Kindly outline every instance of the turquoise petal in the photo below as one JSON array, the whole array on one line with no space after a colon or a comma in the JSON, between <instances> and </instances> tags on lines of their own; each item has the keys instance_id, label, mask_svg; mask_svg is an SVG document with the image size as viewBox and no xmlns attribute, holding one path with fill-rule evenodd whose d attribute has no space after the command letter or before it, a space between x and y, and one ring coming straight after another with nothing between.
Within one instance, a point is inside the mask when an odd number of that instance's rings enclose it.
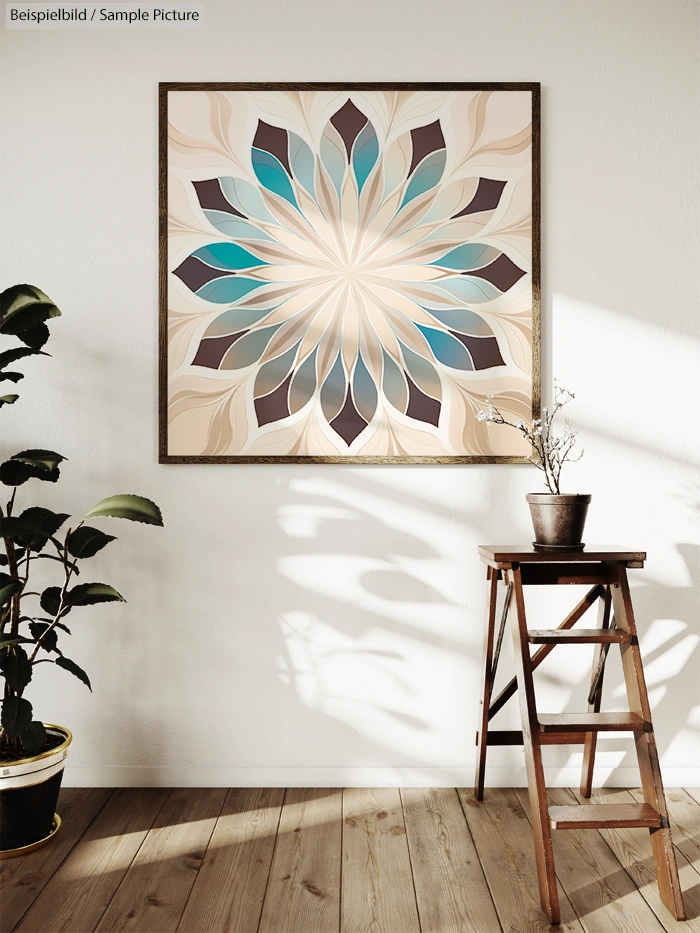
<instances>
[{"instance_id":1,"label":"turquoise petal","mask_svg":"<svg viewBox=\"0 0 700 933\"><path fill-rule=\"evenodd\" d=\"M433 284L451 294L461 302L468 304L484 302L500 296L501 292L485 280L472 278L471 276L455 276L440 281Z\"/></svg>"},{"instance_id":2,"label":"turquoise petal","mask_svg":"<svg viewBox=\"0 0 700 933\"><path fill-rule=\"evenodd\" d=\"M229 202L246 216L273 223L277 222L267 208L259 191L255 186L242 179L230 177L220 177L218 180L222 191Z\"/></svg>"},{"instance_id":3,"label":"turquoise petal","mask_svg":"<svg viewBox=\"0 0 700 933\"><path fill-rule=\"evenodd\" d=\"M259 359L274 333L282 324L278 324L270 327L251 332L235 342L225 355L220 365L219 369L240 369L251 365Z\"/></svg>"},{"instance_id":4,"label":"turquoise petal","mask_svg":"<svg viewBox=\"0 0 700 933\"><path fill-rule=\"evenodd\" d=\"M456 369L472 371L474 369L472 361L463 344L448 333L418 324L416 325L425 336L437 360L447 366Z\"/></svg>"},{"instance_id":5,"label":"turquoise petal","mask_svg":"<svg viewBox=\"0 0 700 933\"><path fill-rule=\"evenodd\" d=\"M252 147L252 164L256 175L262 186L268 190L282 197L298 209L298 206L289 177L279 160L270 153Z\"/></svg>"},{"instance_id":6,"label":"turquoise petal","mask_svg":"<svg viewBox=\"0 0 700 933\"><path fill-rule=\"evenodd\" d=\"M206 337L217 337L234 334L246 330L266 316L274 309L256 310L239 309L235 308L227 311L217 316L207 329L204 335Z\"/></svg>"},{"instance_id":7,"label":"turquoise petal","mask_svg":"<svg viewBox=\"0 0 700 933\"><path fill-rule=\"evenodd\" d=\"M205 210L204 213L210 223L223 235L229 236L233 239L255 239L275 242L274 238L247 221L236 218L227 213L218 211Z\"/></svg>"},{"instance_id":8,"label":"turquoise petal","mask_svg":"<svg viewBox=\"0 0 700 933\"><path fill-rule=\"evenodd\" d=\"M227 276L210 281L200 288L195 294L207 301L224 304L230 304L240 299L250 292L263 286L267 283L239 276Z\"/></svg>"},{"instance_id":9,"label":"turquoise petal","mask_svg":"<svg viewBox=\"0 0 700 933\"><path fill-rule=\"evenodd\" d=\"M494 261L502 252L493 246L476 243L465 243L447 253L444 257L429 264L435 266L464 271L469 271L483 267Z\"/></svg>"},{"instance_id":10,"label":"turquoise petal","mask_svg":"<svg viewBox=\"0 0 700 933\"><path fill-rule=\"evenodd\" d=\"M426 307L425 310L436 319L447 326L451 330L462 332L474 336L492 336L493 332L487 323L480 316L469 310L462 308L457 309L441 310Z\"/></svg>"},{"instance_id":11,"label":"turquoise petal","mask_svg":"<svg viewBox=\"0 0 700 933\"><path fill-rule=\"evenodd\" d=\"M379 154L379 146L377 136L372 124L368 122L364 127L355 141L352 152L353 167L358 185L358 192L362 191L363 186L376 162Z\"/></svg>"},{"instance_id":12,"label":"turquoise petal","mask_svg":"<svg viewBox=\"0 0 700 933\"><path fill-rule=\"evenodd\" d=\"M217 269L232 270L238 270L267 265L268 263L237 244L236 243L214 243L196 250L192 255L203 262Z\"/></svg>"},{"instance_id":13,"label":"turquoise petal","mask_svg":"<svg viewBox=\"0 0 700 933\"><path fill-rule=\"evenodd\" d=\"M304 140L296 134L289 132L289 145L290 161L293 173L304 188L315 199L314 181L315 169L315 159L311 150Z\"/></svg>"},{"instance_id":14,"label":"turquoise petal","mask_svg":"<svg viewBox=\"0 0 700 933\"><path fill-rule=\"evenodd\" d=\"M430 154L420 163L407 188L400 209L416 197L436 186L439 182L444 171L446 159L446 150L442 149Z\"/></svg>"}]
</instances>

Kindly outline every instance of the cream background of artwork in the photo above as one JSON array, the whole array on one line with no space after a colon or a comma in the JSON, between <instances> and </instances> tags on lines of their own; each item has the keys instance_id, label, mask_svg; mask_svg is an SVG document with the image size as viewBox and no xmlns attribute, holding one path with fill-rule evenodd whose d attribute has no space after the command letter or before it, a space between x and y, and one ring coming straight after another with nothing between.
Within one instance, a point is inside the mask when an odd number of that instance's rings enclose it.
<instances>
[{"instance_id":1,"label":"cream background of artwork","mask_svg":"<svg viewBox=\"0 0 700 933\"><path fill-rule=\"evenodd\" d=\"M29 362L20 404L3 411L2 454L41 444L67 455L60 484L35 490L33 501L76 514L109 492L136 492L156 498L165 514L165 530L111 523L120 540L92 561L82 578L112 582L129 602L77 612L67 654L88 669L96 692L44 664L30 693L40 716L69 725L76 737L66 780L76 784L469 783L473 764L484 589L477 543L531 539L523 494L539 487L539 476L527 466L347 467L340 465L158 466L156 462L157 81L162 80L541 80L543 87L543 196L544 378L556 375L578 395L570 411L586 448L585 460L568 470L567 489L593 493L587 540L648 548L647 569L634 572L634 591L667 783L700 783L700 692L698 688L700 540L700 433L697 429L698 315L699 4L692 2L274 2L207 2L205 28L190 32L1 32L3 284L27 280L45 289L65 312L52 329L51 358ZM582 710L588 681L586 648L552 655L540 678L541 704L551 710ZM632 743L615 737L602 742L598 779L634 783ZM525 782L519 749L493 750L489 781ZM541 593L532 611L538 625L554 624L578 596ZM550 749L549 780L574 784L580 752ZM619 666L612 664L606 698L609 708L621 703Z\"/></svg>"}]
</instances>

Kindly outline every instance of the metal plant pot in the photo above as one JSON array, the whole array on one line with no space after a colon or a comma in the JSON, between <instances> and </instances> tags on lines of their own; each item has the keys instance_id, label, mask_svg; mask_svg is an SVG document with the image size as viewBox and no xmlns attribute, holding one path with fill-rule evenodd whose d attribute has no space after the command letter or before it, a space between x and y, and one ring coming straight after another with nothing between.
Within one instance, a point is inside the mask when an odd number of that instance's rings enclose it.
<instances>
[{"instance_id":1,"label":"metal plant pot","mask_svg":"<svg viewBox=\"0 0 700 933\"><path fill-rule=\"evenodd\" d=\"M10 762L0 762L0 858L8 858L25 854L47 843L57 832L61 823L60 817L55 813L68 750L72 740L70 731L60 726L45 724L48 736L63 739L59 745L38 755Z\"/></svg>"},{"instance_id":2,"label":"metal plant pot","mask_svg":"<svg viewBox=\"0 0 700 933\"><path fill-rule=\"evenodd\" d=\"M583 549L582 538L589 504L591 500L591 494L569 494L533 493L526 496L530 509L535 533L534 546L544 549Z\"/></svg>"}]
</instances>

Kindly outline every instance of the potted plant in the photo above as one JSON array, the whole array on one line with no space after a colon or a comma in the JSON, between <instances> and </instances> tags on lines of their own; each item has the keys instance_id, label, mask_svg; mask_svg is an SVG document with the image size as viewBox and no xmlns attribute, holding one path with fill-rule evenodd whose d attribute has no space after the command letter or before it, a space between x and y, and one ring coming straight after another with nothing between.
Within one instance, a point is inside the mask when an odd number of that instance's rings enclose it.
<instances>
[{"instance_id":1,"label":"potted plant","mask_svg":"<svg viewBox=\"0 0 700 933\"><path fill-rule=\"evenodd\" d=\"M151 500L136 495L117 495L99 501L79 522L69 522L70 515L20 501L29 481L57 482L64 456L49 450L28 448L0 462L0 485L7 488L7 501L0 502L0 532L5 552L0 554L0 673L4 682L0 727L0 858L22 854L47 842L61 826L55 810L71 734L66 728L40 721L26 695L27 688L41 671L40 664L54 664L73 675L91 689L89 677L77 663L62 652L72 610L99 603L125 600L112 586L99 582L78 582L81 566L115 538L85 521L109 516L162 526L161 512ZM46 322L61 312L42 291L30 285L16 285L0 293L0 334L15 338L14 345L0 352L0 381L18 383L24 375L8 367L30 356L46 355L43 348L50 336ZM58 584L34 588L37 567L58 570ZM16 403L18 394L0 395L0 406Z\"/></svg>"},{"instance_id":2,"label":"potted plant","mask_svg":"<svg viewBox=\"0 0 700 933\"><path fill-rule=\"evenodd\" d=\"M561 473L564 463L578 461L583 455L583 449L573 457L577 434L572 428L569 419L565 417L565 429L557 434L554 429L554 419L574 397L572 393L554 381L554 405L551 409L542 407L542 418L534 420L529 424L522 419L512 422L506 420L495 405L492 398L487 398L487 408L478 412L477 419L488 423L508 425L519 430L534 451L528 459L543 472L548 492L529 493L526 498L530 508L535 534L534 547L545 549L583 549L582 539L588 508L592 497L588 494L562 494L560 488Z\"/></svg>"}]
</instances>

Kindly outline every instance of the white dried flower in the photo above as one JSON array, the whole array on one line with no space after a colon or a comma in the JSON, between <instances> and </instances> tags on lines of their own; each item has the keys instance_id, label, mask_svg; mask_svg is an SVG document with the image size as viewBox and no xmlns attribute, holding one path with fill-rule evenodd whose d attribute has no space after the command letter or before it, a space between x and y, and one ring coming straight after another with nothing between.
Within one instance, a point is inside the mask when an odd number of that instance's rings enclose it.
<instances>
[{"instance_id":1,"label":"white dried flower","mask_svg":"<svg viewBox=\"0 0 700 933\"><path fill-rule=\"evenodd\" d=\"M487 421L491 421L492 414L483 410L479 410L476 416L478 422Z\"/></svg>"}]
</instances>

